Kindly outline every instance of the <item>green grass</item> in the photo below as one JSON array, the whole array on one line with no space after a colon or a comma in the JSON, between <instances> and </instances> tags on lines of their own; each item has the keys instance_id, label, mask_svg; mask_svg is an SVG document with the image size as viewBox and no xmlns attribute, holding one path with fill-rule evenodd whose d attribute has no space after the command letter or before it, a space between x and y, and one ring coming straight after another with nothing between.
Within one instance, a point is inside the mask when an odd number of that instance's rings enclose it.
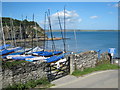
<instances>
[{"instance_id":1,"label":"green grass","mask_svg":"<svg viewBox=\"0 0 120 90\"><path fill-rule=\"evenodd\" d=\"M36 88L48 88L52 86L52 84L50 84L50 82L45 78L38 80L33 80L26 82L28 83L22 84L22 83L11 85L13 86L9 86L6 88L2 90L14 90L12 89L18 90L22 90L27 89L34 88L38 85L40 86Z\"/></svg>"},{"instance_id":2,"label":"green grass","mask_svg":"<svg viewBox=\"0 0 120 90\"><path fill-rule=\"evenodd\" d=\"M80 76L91 73L97 71L108 70L112 69L116 69L120 68L118 65L112 64L101 64L93 68L87 68L82 71L78 70L76 70L71 74L75 76Z\"/></svg>"}]
</instances>

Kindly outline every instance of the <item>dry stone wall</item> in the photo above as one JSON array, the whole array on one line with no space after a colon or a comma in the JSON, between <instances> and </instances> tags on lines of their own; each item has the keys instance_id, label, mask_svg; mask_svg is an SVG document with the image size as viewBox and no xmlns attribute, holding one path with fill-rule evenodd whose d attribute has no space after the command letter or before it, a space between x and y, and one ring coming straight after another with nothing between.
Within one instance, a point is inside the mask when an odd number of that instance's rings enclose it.
<instances>
[{"instance_id":1,"label":"dry stone wall","mask_svg":"<svg viewBox=\"0 0 120 90\"><path fill-rule=\"evenodd\" d=\"M70 60L70 73L72 74L73 71L77 69L81 70L82 71L86 68L95 67L100 60L110 60L110 56L109 53L105 52L100 55L100 59L98 59L98 52L94 51L86 51L88 52L84 52L77 54L72 54L68 56Z\"/></svg>"},{"instance_id":2,"label":"dry stone wall","mask_svg":"<svg viewBox=\"0 0 120 90\"><path fill-rule=\"evenodd\" d=\"M95 67L95 66L97 62L98 56L97 52L93 51L86 51L88 52L83 52L78 54L74 54L70 55L70 69L71 73L76 69L78 69L82 71L83 70L86 68L91 67Z\"/></svg>"},{"instance_id":3,"label":"dry stone wall","mask_svg":"<svg viewBox=\"0 0 120 90\"><path fill-rule=\"evenodd\" d=\"M2 74L2 88L4 88L10 85L16 84L19 83L26 83L28 81L32 80L36 80L46 77L46 72L44 71L46 66L46 64L42 62L43 63L36 63L36 64L29 62L25 63L23 63L19 65L9 68L3 68L1 73L0 71L0 74Z\"/></svg>"}]
</instances>

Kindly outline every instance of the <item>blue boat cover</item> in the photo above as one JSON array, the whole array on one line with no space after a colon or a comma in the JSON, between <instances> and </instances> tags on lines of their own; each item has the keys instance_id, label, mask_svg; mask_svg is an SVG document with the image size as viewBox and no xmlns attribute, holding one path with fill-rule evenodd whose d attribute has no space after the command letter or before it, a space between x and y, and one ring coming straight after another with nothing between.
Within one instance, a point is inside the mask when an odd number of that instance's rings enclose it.
<instances>
[{"instance_id":1,"label":"blue boat cover","mask_svg":"<svg viewBox=\"0 0 120 90\"><path fill-rule=\"evenodd\" d=\"M6 58L6 56L11 55L20 55L24 53L25 52L14 52L16 53L7 54L9 55L2 56L2 58Z\"/></svg>"},{"instance_id":2,"label":"blue boat cover","mask_svg":"<svg viewBox=\"0 0 120 90\"><path fill-rule=\"evenodd\" d=\"M45 59L46 61L47 59L47 63L49 63L60 60L61 59L65 57L62 55L59 56L53 56L49 58Z\"/></svg>"},{"instance_id":3,"label":"blue boat cover","mask_svg":"<svg viewBox=\"0 0 120 90\"><path fill-rule=\"evenodd\" d=\"M52 52L45 52L41 54L38 55L42 56L48 56L60 54L63 52L61 51L54 51Z\"/></svg>"},{"instance_id":4,"label":"blue boat cover","mask_svg":"<svg viewBox=\"0 0 120 90\"><path fill-rule=\"evenodd\" d=\"M55 51L53 52L56 56L56 54L61 54L63 52L61 51Z\"/></svg>"},{"instance_id":5,"label":"blue boat cover","mask_svg":"<svg viewBox=\"0 0 120 90\"><path fill-rule=\"evenodd\" d=\"M26 50L24 53L24 51L20 52L18 51L4 56L2 56L2 58L6 58L6 56L11 55L19 55L23 54L28 51L32 50L33 49L28 49L30 50ZM21 50L22 50L22 49L21 48Z\"/></svg>"},{"instance_id":6,"label":"blue boat cover","mask_svg":"<svg viewBox=\"0 0 120 90\"><path fill-rule=\"evenodd\" d=\"M18 57L12 57L12 59L17 60L25 60L27 58L34 58L36 56L26 56L22 57L24 56L20 56Z\"/></svg>"},{"instance_id":7,"label":"blue boat cover","mask_svg":"<svg viewBox=\"0 0 120 90\"><path fill-rule=\"evenodd\" d=\"M11 50L8 50L6 49L0 52L0 55L3 55L9 53L22 49L23 48L19 47Z\"/></svg>"},{"instance_id":8,"label":"blue boat cover","mask_svg":"<svg viewBox=\"0 0 120 90\"><path fill-rule=\"evenodd\" d=\"M0 46L0 50L5 49L5 47L9 47L10 45L11 44L7 44Z\"/></svg>"}]
</instances>

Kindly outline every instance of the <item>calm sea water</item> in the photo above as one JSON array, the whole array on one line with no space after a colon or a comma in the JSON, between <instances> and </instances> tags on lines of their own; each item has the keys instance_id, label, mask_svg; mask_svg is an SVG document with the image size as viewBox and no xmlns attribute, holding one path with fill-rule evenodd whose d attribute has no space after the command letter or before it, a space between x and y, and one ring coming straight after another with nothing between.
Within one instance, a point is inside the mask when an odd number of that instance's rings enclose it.
<instances>
[{"instance_id":1,"label":"calm sea water","mask_svg":"<svg viewBox=\"0 0 120 90\"><path fill-rule=\"evenodd\" d=\"M66 37L70 39L66 39L66 49L67 51L82 52L90 50L96 50L94 51L101 50L101 53L104 52L108 51L109 48L116 48L116 52L115 56L118 56L118 32L74 32L76 33L72 32L66 32ZM59 41L54 41L55 45L55 48L61 50L63 50L64 49L63 40L57 40ZM53 32L53 36L56 37L62 37L61 32ZM52 41L48 41L47 43L46 41L46 45L50 50L52 46ZM48 33L47 34L50 38L50 33ZM76 35L76 39L75 37Z\"/></svg>"}]
</instances>

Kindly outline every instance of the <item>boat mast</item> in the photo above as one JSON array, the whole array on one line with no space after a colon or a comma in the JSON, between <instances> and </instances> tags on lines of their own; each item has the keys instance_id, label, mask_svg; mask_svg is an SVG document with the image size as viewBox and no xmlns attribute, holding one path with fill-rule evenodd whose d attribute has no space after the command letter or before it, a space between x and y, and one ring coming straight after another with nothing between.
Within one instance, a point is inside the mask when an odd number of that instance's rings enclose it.
<instances>
[{"instance_id":1,"label":"boat mast","mask_svg":"<svg viewBox=\"0 0 120 90\"><path fill-rule=\"evenodd\" d=\"M16 43L15 31L15 27L14 26L13 21L12 19L12 23L13 31L14 41L14 45L17 46Z\"/></svg>"},{"instance_id":2,"label":"boat mast","mask_svg":"<svg viewBox=\"0 0 120 90\"><path fill-rule=\"evenodd\" d=\"M12 44L14 47L14 42L13 39L14 41L13 37L14 39L13 34L13 29L12 22L12 18L10 18L11 30L11 34Z\"/></svg>"},{"instance_id":3,"label":"boat mast","mask_svg":"<svg viewBox=\"0 0 120 90\"><path fill-rule=\"evenodd\" d=\"M26 23L27 22L23 21L23 15L22 15L23 27L24 33L24 37L23 35L24 39L24 51L25 53L26 43ZM27 21L27 17L26 15L26 19Z\"/></svg>"},{"instance_id":4,"label":"boat mast","mask_svg":"<svg viewBox=\"0 0 120 90\"><path fill-rule=\"evenodd\" d=\"M36 35L37 47L38 45L38 31L36 29ZM35 27L37 28L36 21L35 23Z\"/></svg>"},{"instance_id":5,"label":"boat mast","mask_svg":"<svg viewBox=\"0 0 120 90\"><path fill-rule=\"evenodd\" d=\"M46 13L45 11L45 16L44 27L44 51L46 47L45 44L45 37L46 39L45 35L46 25Z\"/></svg>"},{"instance_id":6,"label":"boat mast","mask_svg":"<svg viewBox=\"0 0 120 90\"><path fill-rule=\"evenodd\" d=\"M65 43L63 33L63 31L60 18L59 13L57 13L58 15L58 19L61 32L63 42L63 46ZM64 49L65 51L65 46Z\"/></svg>"},{"instance_id":7,"label":"boat mast","mask_svg":"<svg viewBox=\"0 0 120 90\"><path fill-rule=\"evenodd\" d=\"M20 35L21 45L22 47L22 37L23 39L22 35L22 31L21 28L22 30L21 26L22 28L21 23L20 21Z\"/></svg>"},{"instance_id":8,"label":"boat mast","mask_svg":"<svg viewBox=\"0 0 120 90\"><path fill-rule=\"evenodd\" d=\"M55 44L53 39L53 35L52 30L50 17L50 9L48 9L48 13L47 13L49 25L50 30L51 34L52 44L52 50L55 50Z\"/></svg>"},{"instance_id":9,"label":"boat mast","mask_svg":"<svg viewBox=\"0 0 120 90\"><path fill-rule=\"evenodd\" d=\"M66 18L65 15L65 10L66 6L64 6L64 52L66 52L66 43L65 45L66 41L66 26L65 23L66 25L65 18Z\"/></svg>"},{"instance_id":10,"label":"boat mast","mask_svg":"<svg viewBox=\"0 0 120 90\"><path fill-rule=\"evenodd\" d=\"M34 45L33 44L33 29L32 32L32 52L33 54L33 49ZM34 22L34 13L33 15L33 24ZM34 25L33 28L34 30Z\"/></svg>"},{"instance_id":11,"label":"boat mast","mask_svg":"<svg viewBox=\"0 0 120 90\"><path fill-rule=\"evenodd\" d=\"M5 23L6 29L7 27L8 39L10 39L10 34L8 30L9 30L8 27L7 23Z\"/></svg>"},{"instance_id":12,"label":"boat mast","mask_svg":"<svg viewBox=\"0 0 120 90\"><path fill-rule=\"evenodd\" d=\"M6 50L6 44L5 37L3 29L2 18L1 16L0 20L1 24L1 30L2 34L1 32L2 36L3 43L4 45Z\"/></svg>"}]
</instances>

